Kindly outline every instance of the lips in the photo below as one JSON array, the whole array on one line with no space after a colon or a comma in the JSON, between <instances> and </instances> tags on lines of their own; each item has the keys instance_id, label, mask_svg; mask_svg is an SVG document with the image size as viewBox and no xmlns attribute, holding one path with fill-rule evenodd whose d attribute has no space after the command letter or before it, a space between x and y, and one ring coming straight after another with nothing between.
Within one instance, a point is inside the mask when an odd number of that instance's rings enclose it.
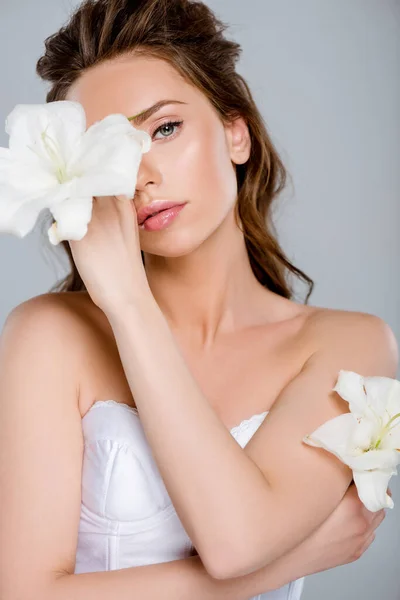
<instances>
[{"instance_id":1,"label":"lips","mask_svg":"<svg viewBox=\"0 0 400 600\"><path fill-rule=\"evenodd\" d=\"M158 210L152 213L146 217L145 216L144 220L139 222L139 224L143 224L143 222L144 222L150 218L168 209L161 209L163 210ZM170 206L169 208L171 208Z\"/></svg>"},{"instance_id":2,"label":"lips","mask_svg":"<svg viewBox=\"0 0 400 600\"><path fill-rule=\"evenodd\" d=\"M186 203L180 203L168 201L153 201L148 205L140 208L137 212L138 224L141 225L147 218L165 210L171 208L175 206L179 206Z\"/></svg>"}]
</instances>

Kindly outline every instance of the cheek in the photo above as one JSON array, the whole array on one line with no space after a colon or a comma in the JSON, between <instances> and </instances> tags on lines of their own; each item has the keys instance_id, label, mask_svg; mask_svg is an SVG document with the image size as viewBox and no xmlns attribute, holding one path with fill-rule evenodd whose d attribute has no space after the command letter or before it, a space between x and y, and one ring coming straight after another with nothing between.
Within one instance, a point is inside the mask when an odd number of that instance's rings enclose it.
<instances>
[{"instance_id":1,"label":"cheek","mask_svg":"<svg viewBox=\"0 0 400 600\"><path fill-rule=\"evenodd\" d=\"M237 192L236 170L231 161L223 133L219 135L191 134L190 138L185 136L174 144L174 148L164 154L161 168L165 178L165 188L174 199L186 200L191 204L182 212L182 227L171 230L171 238L167 228L163 236L153 238L147 250L145 242L142 246L142 250L165 256L180 256L192 251L194 247L202 243L224 220L235 201Z\"/></svg>"},{"instance_id":2,"label":"cheek","mask_svg":"<svg viewBox=\"0 0 400 600\"><path fill-rule=\"evenodd\" d=\"M212 207L219 209L230 206L236 197L237 189L236 173L235 168L231 161L224 134L215 131L211 133L207 131L201 135L192 136L188 144L188 140L180 147L170 171L177 175L180 195L184 195L189 201L201 200L203 206Z\"/></svg>"}]
</instances>

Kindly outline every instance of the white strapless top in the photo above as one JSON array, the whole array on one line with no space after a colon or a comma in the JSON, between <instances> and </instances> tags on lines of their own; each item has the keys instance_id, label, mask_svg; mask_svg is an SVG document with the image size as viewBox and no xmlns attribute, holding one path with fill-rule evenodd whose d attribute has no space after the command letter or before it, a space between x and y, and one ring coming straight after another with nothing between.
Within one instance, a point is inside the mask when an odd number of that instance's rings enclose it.
<instances>
[{"instance_id":1,"label":"white strapless top","mask_svg":"<svg viewBox=\"0 0 400 600\"><path fill-rule=\"evenodd\" d=\"M82 419L82 426L85 444L84 448L82 482L82 500L75 573L106 571L172 561L189 557L193 546L175 510L157 466L136 409L113 400L96 401ZM250 600L299 600L304 586L304 576L276 590L259 595ZM267 415L269 411L253 416L232 429L231 433L242 448L247 444Z\"/></svg>"}]
</instances>

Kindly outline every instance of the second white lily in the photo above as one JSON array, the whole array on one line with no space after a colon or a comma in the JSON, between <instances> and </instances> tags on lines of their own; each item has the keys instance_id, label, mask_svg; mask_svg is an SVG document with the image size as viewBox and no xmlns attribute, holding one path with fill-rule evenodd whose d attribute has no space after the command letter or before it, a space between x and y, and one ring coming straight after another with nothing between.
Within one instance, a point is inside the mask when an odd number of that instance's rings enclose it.
<instances>
[{"instance_id":1,"label":"second white lily","mask_svg":"<svg viewBox=\"0 0 400 600\"><path fill-rule=\"evenodd\" d=\"M364 377L354 372L341 370L336 384L333 390L349 403L350 412L331 419L302 440L308 445L323 448L336 456L352 469L354 481L360 498L369 511L375 512L385 508L394 508L393 499L387 493L388 483L392 476L397 474L397 466L400 462L400 381L385 377Z\"/></svg>"}]
</instances>

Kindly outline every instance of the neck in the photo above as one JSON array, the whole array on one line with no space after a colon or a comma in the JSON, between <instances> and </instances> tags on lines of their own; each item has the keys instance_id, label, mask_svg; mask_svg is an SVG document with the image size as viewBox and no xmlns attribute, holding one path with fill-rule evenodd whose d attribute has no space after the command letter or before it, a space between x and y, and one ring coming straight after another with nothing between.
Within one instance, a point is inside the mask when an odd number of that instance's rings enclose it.
<instances>
[{"instance_id":1,"label":"neck","mask_svg":"<svg viewBox=\"0 0 400 600\"><path fill-rule=\"evenodd\" d=\"M237 332L256 323L268 310L268 303L274 303L276 296L261 285L256 278L251 268L243 235L238 227L230 225L225 231L217 230L191 253L177 257L167 257L145 253L145 269L150 288L155 299L173 331L183 337L192 345L206 349L212 347L220 336Z\"/></svg>"}]
</instances>

